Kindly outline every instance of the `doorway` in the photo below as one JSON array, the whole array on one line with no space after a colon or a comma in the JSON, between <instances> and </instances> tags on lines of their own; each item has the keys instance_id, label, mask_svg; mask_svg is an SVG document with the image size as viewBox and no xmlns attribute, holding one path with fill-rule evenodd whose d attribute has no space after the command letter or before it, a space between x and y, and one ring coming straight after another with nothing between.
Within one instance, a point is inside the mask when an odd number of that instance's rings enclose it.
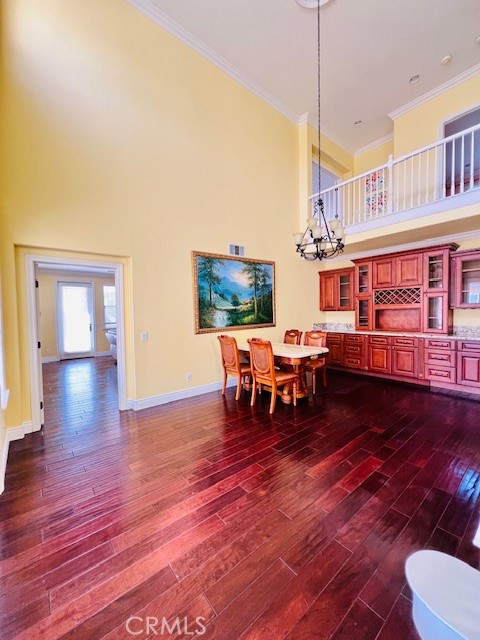
<instances>
[{"instance_id":1,"label":"doorway","mask_svg":"<svg viewBox=\"0 0 480 640\"><path fill-rule=\"evenodd\" d=\"M124 283L122 263L81 260L46 256L26 255L26 277L28 336L32 425L32 431L39 431L43 424L43 386L41 352L41 345L39 335L39 310L36 272L39 265L43 268L59 269L63 272L78 273L108 271L114 278L116 297L115 303L116 321L116 353L117 357L116 374L118 393L118 410L129 409L126 394L126 368L124 314ZM63 330L63 354L66 359L84 357L88 354L87 348L93 353L95 346L89 321L88 326L88 336L85 329L81 343L69 333L70 329L67 327L69 314L67 312L66 325L62 320L62 326L58 326L59 335ZM87 315L92 316L88 290L79 286L76 291L58 286L58 290L74 301L70 306L81 316L85 328ZM68 278L62 278L63 284L69 285Z\"/></svg>"},{"instance_id":2,"label":"doorway","mask_svg":"<svg viewBox=\"0 0 480 640\"><path fill-rule=\"evenodd\" d=\"M66 282L58 281L57 287L58 331L58 345L59 355L61 360L85 357L92 357L94 353L94 334L93 329L94 317L92 283Z\"/></svg>"}]
</instances>

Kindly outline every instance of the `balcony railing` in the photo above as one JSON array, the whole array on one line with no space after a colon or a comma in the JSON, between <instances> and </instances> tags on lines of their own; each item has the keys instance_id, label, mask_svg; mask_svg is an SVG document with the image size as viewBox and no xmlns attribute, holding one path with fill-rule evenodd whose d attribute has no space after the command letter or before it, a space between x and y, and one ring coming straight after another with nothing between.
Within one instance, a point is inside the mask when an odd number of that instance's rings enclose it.
<instances>
[{"instance_id":1,"label":"balcony railing","mask_svg":"<svg viewBox=\"0 0 480 640\"><path fill-rule=\"evenodd\" d=\"M320 192L323 202L327 219L333 218L337 215L342 219L345 227L378 219L415 208L425 206L480 187L480 124L470 128L397 159L390 156L388 162L369 172L364 173ZM318 199L318 193L311 196L312 204Z\"/></svg>"}]
</instances>

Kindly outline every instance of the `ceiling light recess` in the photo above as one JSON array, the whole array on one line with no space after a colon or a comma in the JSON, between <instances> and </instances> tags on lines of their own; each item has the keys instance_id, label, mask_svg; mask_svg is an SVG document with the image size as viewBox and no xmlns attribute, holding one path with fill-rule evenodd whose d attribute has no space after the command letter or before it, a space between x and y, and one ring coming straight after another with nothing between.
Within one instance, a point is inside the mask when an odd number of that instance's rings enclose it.
<instances>
[{"instance_id":1,"label":"ceiling light recess","mask_svg":"<svg viewBox=\"0 0 480 640\"><path fill-rule=\"evenodd\" d=\"M416 74L411 77L410 76L409 82L413 84L414 83L418 82L419 78L420 80L420 75Z\"/></svg>"}]
</instances>

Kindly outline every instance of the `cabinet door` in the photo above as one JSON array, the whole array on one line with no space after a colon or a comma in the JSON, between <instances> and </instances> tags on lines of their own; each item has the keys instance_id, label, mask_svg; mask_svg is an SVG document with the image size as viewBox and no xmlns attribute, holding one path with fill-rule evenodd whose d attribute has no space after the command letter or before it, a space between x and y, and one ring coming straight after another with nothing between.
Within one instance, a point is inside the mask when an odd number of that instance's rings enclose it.
<instances>
[{"instance_id":1,"label":"cabinet door","mask_svg":"<svg viewBox=\"0 0 480 640\"><path fill-rule=\"evenodd\" d=\"M337 292L338 278L337 274L321 273L320 276L320 310L326 311L329 310L336 310L338 305L337 298L338 300Z\"/></svg>"},{"instance_id":2,"label":"cabinet door","mask_svg":"<svg viewBox=\"0 0 480 640\"><path fill-rule=\"evenodd\" d=\"M452 323L452 313L448 306L448 293L445 292L436 294L427 292L425 295L424 310L424 331L427 333L448 333Z\"/></svg>"},{"instance_id":3,"label":"cabinet door","mask_svg":"<svg viewBox=\"0 0 480 640\"><path fill-rule=\"evenodd\" d=\"M380 373L391 374L391 348L389 345L369 344L368 366L368 370L371 371Z\"/></svg>"},{"instance_id":4,"label":"cabinet door","mask_svg":"<svg viewBox=\"0 0 480 640\"><path fill-rule=\"evenodd\" d=\"M338 276L338 310L353 310L353 282L352 284L353 276L353 271L347 271L349 272L339 273Z\"/></svg>"},{"instance_id":5,"label":"cabinet door","mask_svg":"<svg viewBox=\"0 0 480 640\"><path fill-rule=\"evenodd\" d=\"M331 342L327 340L327 347L329 348L329 352L327 356L327 364L343 365L343 344L339 341Z\"/></svg>"},{"instance_id":6,"label":"cabinet door","mask_svg":"<svg viewBox=\"0 0 480 640\"><path fill-rule=\"evenodd\" d=\"M473 351L462 351L457 354L457 383L462 385L469 386L480 387L480 353Z\"/></svg>"},{"instance_id":7,"label":"cabinet door","mask_svg":"<svg viewBox=\"0 0 480 640\"><path fill-rule=\"evenodd\" d=\"M449 281L449 251L447 250L424 252L424 274L423 279L425 291L435 293L444 291L448 291Z\"/></svg>"},{"instance_id":8,"label":"cabinet door","mask_svg":"<svg viewBox=\"0 0 480 640\"><path fill-rule=\"evenodd\" d=\"M396 282L395 263L396 258L390 257L391 258L377 259L372 262L373 274L373 287L378 288L382 288L395 286Z\"/></svg>"},{"instance_id":9,"label":"cabinet door","mask_svg":"<svg viewBox=\"0 0 480 640\"><path fill-rule=\"evenodd\" d=\"M395 282L398 287L421 285L423 276L422 265L422 253L412 254L395 257L396 274L396 278Z\"/></svg>"},{"instance_id":10,"label":"cabinet door","mask_svg":"<svg viewBox=\"0 0 480 640\"><path fill-rule=\"evenodd\" d=\"M418 369L418 347L411 347L405 346L403 347L397 346L392 347L392 374L407 377L416 378Z\"/></svg>"},{"instance_id":11,"label":"cabinet door","mask_svg":"<svg viewBox=\"0 0 480 640\"><path fill-rule=\"evenodd\" d=\"M370 294L366 296L356 296L355 305L355 326L357 330L372 330L372 320L373 316L372 311L372 298Z\"/></svg>"},{"instance_id":12,"label":"cabinet door","mask_svg":"<svg viewBox=\"0 0 480 640\"><path fill-rule=\"evenodd\" d=\"M476 308L480 307L480 251L476 251L464 256L455 256L454 269L455 267L455 306L461 308Z\"/></svg>"},{"instance_id":13,"label":"cabinet door","mask_svg":"<svg viewBox=\"0 0 480 640\"><path fill-rule=\"evenodd\" d=\"M355 295L364 295L371 294L372 290L372 261L367 261L365 262L360 262L355 264Z\"/></svg>"}]
</instances>

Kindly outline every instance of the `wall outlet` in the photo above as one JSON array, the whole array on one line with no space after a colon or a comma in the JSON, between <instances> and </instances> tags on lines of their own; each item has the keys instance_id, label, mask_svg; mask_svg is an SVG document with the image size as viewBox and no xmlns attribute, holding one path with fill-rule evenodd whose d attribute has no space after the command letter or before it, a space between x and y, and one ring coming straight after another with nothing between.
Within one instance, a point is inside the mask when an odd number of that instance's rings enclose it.
<instances>
[{"instance_id":1,"label":"wall outlet","mask_svg":"<svg viewBox=\"0 0 480 640\"><path fill-rule=\"evenodd\" d=\"M144 331L140 332L140 339L143 343L144 342L148 341L148 333L147 331Z\"/></svg>"},{"instance_id":2,"label":"wall outlet","mask_svg":"<svg viewBox=\"0 0 480 640\"><path fill-rule=\"evenodd\" d=\"M190 382L192 381L192 377L193 377L191 372L189 372L185 374L185 380L186 382Z\"/></svg>"}]
</instances>

